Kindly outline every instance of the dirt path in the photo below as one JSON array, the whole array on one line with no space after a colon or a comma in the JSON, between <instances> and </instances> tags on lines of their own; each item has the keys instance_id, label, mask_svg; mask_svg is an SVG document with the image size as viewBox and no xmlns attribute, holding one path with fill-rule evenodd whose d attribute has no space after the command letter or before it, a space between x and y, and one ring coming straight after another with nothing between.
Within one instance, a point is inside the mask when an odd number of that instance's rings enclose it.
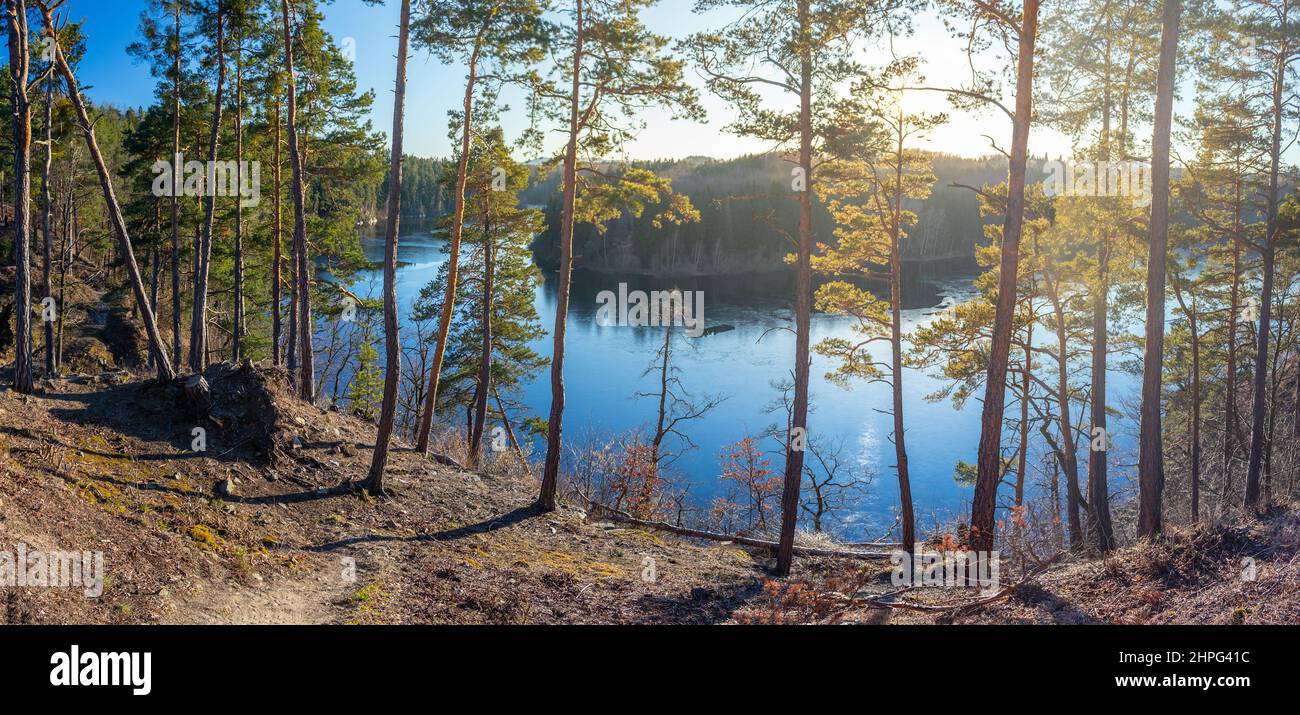
<instances>
[{"instance_id":1,"label":"dirt path","mask_svg":"<svg viewBox=\"0 0 1300 715\"><path fill-rule=\"evenodd\" d=\"M301 579L280 578L273 583L261 583L252 587L232 582L212 582L196 584L193 592L174 602L174 610L160 622L167 624L295 625L308 624L333 624L342 622L354 586L335 574L332 580L324 574L306 574Z\"/></svg>"}]
</instances>

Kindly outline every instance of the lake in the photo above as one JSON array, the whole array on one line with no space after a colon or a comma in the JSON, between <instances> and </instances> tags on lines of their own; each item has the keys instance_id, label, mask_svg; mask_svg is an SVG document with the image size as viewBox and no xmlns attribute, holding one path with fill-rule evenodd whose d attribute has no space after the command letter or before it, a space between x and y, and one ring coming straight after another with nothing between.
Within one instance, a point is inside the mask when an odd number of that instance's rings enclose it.
<instances>
[{"instance_id":1,"label":"lake","mask_svg":"<svg viewBox=\"0 0 1300 715\"><path fill-rule=\"evenodd\" d=\"M572 441L594 431L607 436L653 425L658 401L636 394L657 390L657 375L643 375L662 343L663 328L596 325L597 293L626 283L629 290L704 290L706 325L732 324L735 330L677 342L674 359L683 387L694 395L721 394L727 399L689 427L689 436L698 447L684 452L672 465L689 482L693 496L705 506L718 491L719 450L748 435L753 436L785 418L765 410L780 394L770 383L791 376L794 348L791 317L792 275L736 276L669 280L636 275L595 274L575 272L567 330L565 438ZM851 458L875 476L865 501L836 524L849 538L875 538L893 522L898 498L894 465L888 385L858 383L848 390L828 382L823 374L835 367L832 360L813 354L809 425L810 440L844 439ZM915 369L904 370L905 411L913 496L920 528L967 510L973 489L956 485L952 474L957 461L975 462L981 404L976 398L957 411L947 399L930 403L923 398L947 384ZM973 298L975 269L927 266L904 284L905 332L932 319L937 309ZM397 291L400 315L408 313L421 288L434 278L445 259L443 240L422 223L404 223L399 245ZM1111 417L1115 446L1111 453L1112 492L1120 488L1127 476L1137 426ZM549 368L526 385L520 399L534 415L546 416L550 405ZM852 318L814 313L811 324L812 343L833 336L851 337ZM535 306L548 333L555 320L556 276L548 273L536 292ZM1110 373L1110 404L1120 407L1136 397L1141 385L1127 372ZM366 231L361 243L370 260L383 261L383 236ZM383 275L375 271L360 274L354 289L378 296ZM781 472L784 457L775 442L768 441L772 470ZM540 354L550 356L550 334L532 346ZM886 360L888 346L882 342L873 357ZM1041 463L1039 450L1031 449L1031 464ZM1081 452L1081 477L1087 459Z\"/></svg>"}]
</instances>

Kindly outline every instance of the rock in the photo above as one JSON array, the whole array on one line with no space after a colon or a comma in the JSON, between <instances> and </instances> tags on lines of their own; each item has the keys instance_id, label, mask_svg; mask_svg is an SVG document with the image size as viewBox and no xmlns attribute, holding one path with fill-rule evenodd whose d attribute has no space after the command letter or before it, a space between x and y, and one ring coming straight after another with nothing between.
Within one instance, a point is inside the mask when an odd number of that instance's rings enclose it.
<instances>
[{"instance_id":1,"label":"rock","mask_svg":"<svg viewBox=\"0 0 1300 715\"><path fill-rule=\"evenodd\" d=\"M295 450L299 450L302 448L303 444L301 437L295 435L290 444L290 447Z\"/></svg>"},{"instance_id":2,"label":"rock","mask_svg":"<svg viewBox=\"0 0 1300 715\"><path fill-rule=\"evenodd\" d=\"M227 497L235 495L234 486L231 479L224 479L215 486L214 491L218 496Z\"/></svg>"},{"instance_id":3,"label":"rock","mask_svg":"<svg viewBox=\"0 0 1300 715\"><path fill-rule=\"evenodd\" d=\"M183 476L178 472L171 475L171 479L176 480L180 480Z\"/></svg>"}]
</instances>

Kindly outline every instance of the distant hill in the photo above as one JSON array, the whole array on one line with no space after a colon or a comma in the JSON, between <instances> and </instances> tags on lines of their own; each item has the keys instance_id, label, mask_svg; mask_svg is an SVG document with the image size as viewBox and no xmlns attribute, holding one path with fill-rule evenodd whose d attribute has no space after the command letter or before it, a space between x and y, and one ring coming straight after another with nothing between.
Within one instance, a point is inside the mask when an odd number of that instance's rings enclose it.
<instances>
[{"instance_id":1,"label":"distant hill","mask_svg":"<svg viewBox=\"0 0 1300 715\"><path fill-rule=\"evenodd\" d=\"M668 275L730 274L782 270L791 246L785 235L797 226L797 203L789 198L790 165L775 155L754 155L727 160L698 157L674 161L636 162L671 179L675 190L688 195L701 214L700 222L679 226L652 227L649 214L638 219L626 216L611 223L603 235L590 226L579 226L575 235L576 267L590 270ZM955 183L976 186L999 183L1005 179L1006 161L1000 157L972 159L936 154L933 165L937 178L933 193L917 208L920 217L904 247L904 260L911 262L939 261L973 261L974 247L985 240L976 195L968 189L951 186ZM546 207L546 229L533 244L539 264L552 269L558 262L559 172L552 171L521 194L521 203ZM816 241L832 241L833 223L823 205L814 206L814 230Z\"/></svg>"}]
</instances>

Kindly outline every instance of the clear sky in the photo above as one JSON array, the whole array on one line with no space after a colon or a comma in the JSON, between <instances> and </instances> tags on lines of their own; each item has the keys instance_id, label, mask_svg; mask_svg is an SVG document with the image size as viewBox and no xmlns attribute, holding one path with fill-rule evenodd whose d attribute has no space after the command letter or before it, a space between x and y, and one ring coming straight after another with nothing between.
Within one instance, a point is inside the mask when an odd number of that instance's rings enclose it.
<instances>
[{"instance_id":1,"label":"clear sky","mask_svg":"<svg viewBox=\"0 0 1300 715\"><path fill-rule=\"evenodd\" d=\"M134 39L145 0L68 0L73 20L86 19L87 55L80 70L88 94L97 101L124 107L150 104L155 82L144 65L134 62L125 49ZM386 133L390 127L398 2L390 0L383 6L369 6L359 0L336 0L325 7L325 27L342 47L349 37L355 50L355 70L360 88L376 90L372 121L375 128ZM413 52L408 73L406 153L424 156L449 156L451 144L447 138L447 110L459 105L464 67L444 66L417 48ZM768 150L765 145L724 132L729 113L725 104L703 93L704 104L710 118L702 123L669 120L666 113L646 114L646 127L627 150L631 159L675 158L698 155L722 158ZM950 122L932 133L928 148L972 157L992 153L986 134L994 137L1002 148L1010 146L1010 120L994 108L971 114L950 112ZM896 52L921 54L930 83L944 84L948 68L966 68L963 44L949 37L935 17L921 17L914 36L895 43ZM697 28L718 24L692 14L693 0L665 0L645 13L647 24L655 31L678 39ZM1031 136L1030 152L1037 154L1069 155L1069 142L1054 132L1038 131ZM917 93L905 100L910 108L928 111L950 111L941 93ZM522 111L516 111L503 122L508 133L515 134L525 125ZM517 110L523 110L523 96L507 94L505 100ZM884 48L867 48L867 56L884 57ZM702 86L694 70L687 70L691 80Z\"/></svg>"}]
</instances>

